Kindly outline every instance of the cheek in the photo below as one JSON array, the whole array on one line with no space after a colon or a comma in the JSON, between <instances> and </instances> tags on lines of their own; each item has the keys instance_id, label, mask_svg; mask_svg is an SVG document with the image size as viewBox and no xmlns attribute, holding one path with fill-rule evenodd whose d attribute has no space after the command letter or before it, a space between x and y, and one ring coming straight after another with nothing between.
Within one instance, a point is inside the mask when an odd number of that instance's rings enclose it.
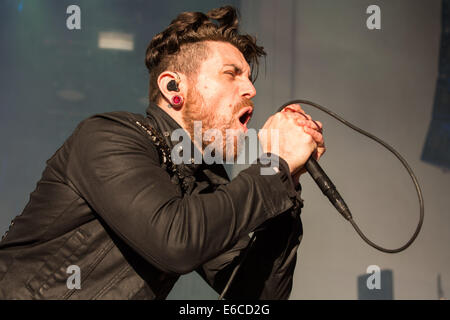
<instances>
[{"instance_id":1,"label":"cheek","mask_svg":"<svg viewBox=\"0 0 450 320\"><path fill-rule=\"evenodd\" d=\"M196 89L204 98L207 103L211 100L215 100L215 96L220 92L220 87L216 82L211 80L204 77L199 77L197 82L196 85Z\"/></svg>"},{"instance_id":2,"label":"cheek","mask_svg":"<svg viewBox=\"0 0 450 320\"><path fill-rule=\"evenodd\" d=\"M204 81L200 81L198 82L196 87L198 91L203 97L205 105L207 109L207 113L211 113L210 116L214 119L216 124L225 122L229 123L237 114L236 109L237 102L233 100L234 95L233 88L228 87L222 83L218 83L214 81L205 81L205 79L200 79Z\"/></svg>"}]
</instances>

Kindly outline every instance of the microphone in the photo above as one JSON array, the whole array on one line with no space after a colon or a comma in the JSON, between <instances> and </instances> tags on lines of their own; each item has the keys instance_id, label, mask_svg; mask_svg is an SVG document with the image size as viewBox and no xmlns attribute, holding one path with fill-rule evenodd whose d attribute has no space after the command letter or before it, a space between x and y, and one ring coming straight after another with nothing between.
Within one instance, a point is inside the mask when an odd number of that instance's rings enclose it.
<instances>
[{"instance_id":1,"label":"microphone","mask_svg":"<svg viewBox=\"0 0 450 320\"><path fill-rule=\"evenodd\" d=\"M361 129L350 123L338 115L324 107L316 103L306 100L296 99L283 104L278 110L278 112L282 111L287 106L300 103L312 106L326 113L356 131L377 142L394 154L399 160L408 172L413 181L419 199L420 209L420 213L419 222L413 235L403 246L395 249L387 249L380 246L371 241L366 237L353 220L351 213L346 204L336 189L334 185L317 162L312 156L309 157L304 166L307 171L322 191L325 196L327 196L330 201L337 210L345 219L349 221L360 237L368 244L378 250L387 253L397 253L402 251L409 247L416 239L422 227L424 216L424 205L422 193L419 184L415 175L403 157L393 148L377 137Z\"/></svg>"},{"instance_id":2,"label":"microphone","mask_svg":"<svg viewBox=\"0 0 450 320\"><path fill-rule=\"evenodd\" d=\"M347 220L353 219L348 207L334 185L315 159L311 155L308 159L304 166L307 171L319 187L323 193L342 216ZM278 111L282 111L291 102L280 107Z\"/></svg>"},{"instance_id":3,"label":"microphone","mask_svg":"<svg viewBox=\"0 0 450 320\"><path fill-rule=\"evenodd\" d=\"M341 215L347 220L353 219L349 209L341 196L338 192L335 186L314 158L311 155L305 164L305 168L319 187L323 193L329 200Z\"/></svg>"}]
</instances>

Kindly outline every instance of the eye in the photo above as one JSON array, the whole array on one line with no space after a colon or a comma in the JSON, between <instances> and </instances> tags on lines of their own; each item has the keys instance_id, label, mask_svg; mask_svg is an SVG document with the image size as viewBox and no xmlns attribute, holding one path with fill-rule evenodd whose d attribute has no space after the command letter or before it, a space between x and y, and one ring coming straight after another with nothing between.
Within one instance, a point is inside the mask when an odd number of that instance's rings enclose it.
<instances>
[{"instance_id":1,"label":"eye","mask_svg":"<svg viewBox=\"0 0 450 320\"><path fill-rule=\"evenodd\" d=\"M225 74L229 74L230 75L234 78L235 77L235 73L232 71L225 71Z\"/></svg>"}]
</instances>

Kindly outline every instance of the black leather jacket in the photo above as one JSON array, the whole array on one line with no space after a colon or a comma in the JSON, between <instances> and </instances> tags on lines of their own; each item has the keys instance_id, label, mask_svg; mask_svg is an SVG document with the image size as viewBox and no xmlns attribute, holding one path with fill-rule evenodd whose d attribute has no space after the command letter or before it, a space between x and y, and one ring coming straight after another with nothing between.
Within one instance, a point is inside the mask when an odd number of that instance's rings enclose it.
<instances>
[{"instance_id":1,"label":"black leather jacket","mask_svg":"<svg viewBox=\"0 0 450 320\"><path fill-rule=\"evenodd\" d=\"M81 122L74 132L49 160L41 178L22 214L16 217L0 244L0 299L165 299L179 276L195 270L218 292L222 290L248 242L250 232L263 225L256 239L230 288L227 298L276 299L287 299L291 290L297 250L302 234L302 227L299 215L302 205L299 190L295 190L286 162L280 158L280 172L274 175L260 175L261 164L253 164L230 182L222 165L184 164L176 166L187 187L186 193L182 193L179 182L161 163L158 151L147 132L137 125L136 121L152 126L161 133L169 147L173 146L169 133L180 127L172 118L156 105L149 105L147 117L127 112L113 112L96 115ZM68 289L66 282L69 276L66 269L71 265L79 266L81 273L81 289Z\"/></svg>"}]
</instances>

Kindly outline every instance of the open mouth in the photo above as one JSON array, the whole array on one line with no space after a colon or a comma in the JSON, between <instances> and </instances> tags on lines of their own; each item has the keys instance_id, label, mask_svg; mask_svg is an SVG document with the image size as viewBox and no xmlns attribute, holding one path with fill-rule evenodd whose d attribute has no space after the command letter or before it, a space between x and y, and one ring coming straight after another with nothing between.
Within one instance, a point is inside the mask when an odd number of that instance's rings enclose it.
<instances>
[{"instance_id":1,"label":"open mouth","mask_svg":"<svg viewBox=\"0 0 450 320\"><path fill-rule=\"evenodd\" d=\"M253 108L251 107L246 107L242 109L241 109L239 113L238 114L238 118L241 125L244 129L245 132L247 132L247 125L251 118L253 112Z\"/></svg>"}]
</instances>

